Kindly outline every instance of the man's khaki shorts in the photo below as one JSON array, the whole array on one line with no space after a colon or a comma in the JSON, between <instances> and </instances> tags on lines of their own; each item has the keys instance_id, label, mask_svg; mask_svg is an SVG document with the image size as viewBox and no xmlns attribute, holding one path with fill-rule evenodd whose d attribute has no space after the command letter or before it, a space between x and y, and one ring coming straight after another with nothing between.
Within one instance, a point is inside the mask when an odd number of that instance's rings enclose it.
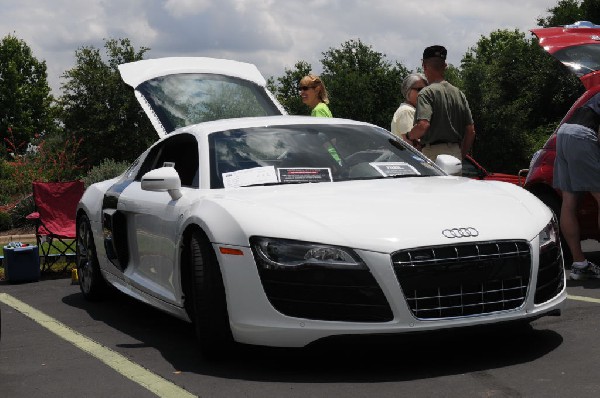
<instances>
[{"instance_id":1,"label":"man's khaki shorts","mask_svg":"<svg viewBox=\"0 0 600 398\"><path fill-rule=\"evenodd\" d=\"M421 151L425 156L434 161L438 155L443 154L451 155L457 158L462 161L462 157L461 148L459 144L455 143L439 143L441 144L428 145L424 146Z\"/></svg>"}]
</instances>

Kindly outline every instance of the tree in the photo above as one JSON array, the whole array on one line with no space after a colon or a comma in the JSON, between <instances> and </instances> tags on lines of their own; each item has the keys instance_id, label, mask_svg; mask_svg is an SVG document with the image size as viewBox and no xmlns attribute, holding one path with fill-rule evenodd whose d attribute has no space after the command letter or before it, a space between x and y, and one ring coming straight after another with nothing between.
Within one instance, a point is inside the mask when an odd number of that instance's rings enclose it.
<instances>
[{"instance_id":1,"label":"tree","mask_svg":"<svg viewBox=\"0 0 600 398\"><path fill-rule=\"evenodd\" d=\"M60 100L63 110L63 121L65 130L82 139L81 154L85 159L88 168L99 164L105 159L112 159L116 161L131 161L157 139L156 132L133 94L132 89L123 82L118 71L119 64L141 60L148 48L142 47L136 51L128 39L111 39L105 41L106 61L103 60L99 49L92 47L81 47L76 52L76 65L61 76L67 80L62 86L63 94Z\"/></svg>"},{"instance_id":2,"label":"tree","mask_svg":"<svg viewBox=\"0 0 600 398\"><path fill-rule=\"evenodd\" d=\"M398 63L394 65L387 61L384 54L374 51L371 46L366 45L359 40L351 40L342 44L340 49L331 48L323 54L324 58L321 60L323 67L322 79L325 83L330 95L331 102L330 109L335 117L348 118L372 123L389 130L393 114L403 99L400 90L401 81L409 72L405 67Z\"/></svg>"},{"instance_id":3,"label":"tree","mask_svg":"<svg viewBox=\"0 0 600 398\"><path fill-rule=\"evenodd\" d=\"M405 67L398 63L394 65L387 61L384 54L374 51L371 46L366 45L359 40L351 40L342 44L340 49L331 48L323 54L322 64L323 72L320 76L328 91L331 102L329 106L334 116L369 122L380 126L389 130L393 114L403 99L400 89L401 81L409 72ZM285 69L285 75L276 79L270 78L268 84L271 91L275 93L278 99L290 114L298 114L307 115L311 112L302 102L297 90L298 84L302 77L312 72L312 66L304 61L298 61L292 69Z\"/></svg>"},{"instance_id":4,"label":"tree","mask_svg":"<svg viewBox=\"0 0 600 398\"><path fill-rule=\"evenodd\" d=\"M573 23L577 21L584 20L583 13L579 5L579 1L575 0L560 0L556 6L547 10L551 14L544 18L538 18L537 22L539 26L545 27L560 26Z\"/></svg>"},{"instance_id":5,"label":"tree","mask_svg":"<svg viewBox=\"0 0 600 398\"><path fill-rule=\"evenodd\" d=\"M8 35L0 41L0 138L5 147L8 139L22 154L26 149L28 144L36 135L43 135L53 132L56 127L54 115L53 100L47 80L47 71L45 61L39 61L33 56L30 48L25 42L12 35ZM7 157L7 151L3 150L0 159Z\"/></svg>"},{"instance_id":6,"label":"tree","mask_svg":"<svg viewBox=\"0 0 600 398\"><path fill-rule=\"evenodd\" d=\"M537 22L539 26L544 27L561 26L573 23L579 21L590 21L600 25L600 0L585 0L581 1L573 0L560 0L556 6L548 9L549 15L546 17L538 18Z\"/></svg>"},{"instance_id":7,"label":"tree","mask_svg":"<svg viewBox=\"0 0 600 398\"><path fill-rule=\"evenodd\" d=\"M527 167L532 154L548 137L569 108L582 92L581 83L549 55L542 50L535 39L526 40L524 33L517 31L500 30L481 38L475 47L471 48L462 60L462 74L464 89L472 111L477 133L477 138L473 150L477 158L493 170L516 173L519 169Z\"/></svg>"},{"instance_id":8,"label":"tree","mask_svg":"<svg viewBox=\"0 0 600 398\"><path fill-rule=\"evenodd\" d=\"M581 4L580 8L581 8L584 21L585 20L591 21L597 24L600 24L600 0L584 0Z\"/></svg>"}]
</instances>

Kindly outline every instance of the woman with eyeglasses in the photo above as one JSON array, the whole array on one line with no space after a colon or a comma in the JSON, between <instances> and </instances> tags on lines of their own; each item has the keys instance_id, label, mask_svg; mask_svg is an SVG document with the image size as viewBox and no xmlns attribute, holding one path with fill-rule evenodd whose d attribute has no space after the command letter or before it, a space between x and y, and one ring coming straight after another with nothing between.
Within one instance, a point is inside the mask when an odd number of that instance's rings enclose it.
<instances>
[{"instance_id":1,"label":"woman with eyeglasses","mask_svg":"<svg viewBox=\"0 0 600 398\"><path fill-rule=\"evenodd\" d=\"M406 135L412 128L414 124L414 118L416 107L417 98L419 93L427 84L425 76L420 73L411 73L404 78L401 85L401 91L406 101L402 103L394 114L391 123L391 132L397 136L412 144L414 146L418 147L418 143L419 142L407 139Z\"/></svg>"},{"instance_id":2,"label":"woman with eyeglasses","mask_svg":"<svg viewBox=\"0 0 600 398\"><path fill-rule=\"evenodd\" d=\"M303 103L307 105L311 110L311 116L320 117L332 117L332 114L328 106L329 103L328 94L324 84L318 76L310 74L305 76L300 80L298 88Z\"/></svg>"}]
</instances>

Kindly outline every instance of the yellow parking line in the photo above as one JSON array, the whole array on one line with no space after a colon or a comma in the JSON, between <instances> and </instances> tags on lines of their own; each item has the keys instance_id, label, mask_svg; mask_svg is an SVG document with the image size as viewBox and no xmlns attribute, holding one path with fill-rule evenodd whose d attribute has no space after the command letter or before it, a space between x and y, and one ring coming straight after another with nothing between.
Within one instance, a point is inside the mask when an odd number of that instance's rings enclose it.
<instances>
[{"instance_id":1,"label":"yellow parking line","mask_svg":"<svg viewBox=\"0 0 600 398\"><path fill-rule=\"evenodd\" d=\"M153 373L118 353L88 338L38 310L15 298L5 293L0 293L0 301L22 313L61 338L67 341L98 359L124 376L150 391L160 397L170 398L189 397L197 397L184 389L165 379L160 376Z\"/></svg>"},{"instance_id":2,"label":"yellow parking line","mask_svg":"<svg viewBox=\"0 0 600 398\"><path fill-rule=\"evenodd\" d=\"M591 297L579 296L567 295L568 299L580 301L595 303L600 303L600 299L592 298Z\"/></svg>"}]
</instances>

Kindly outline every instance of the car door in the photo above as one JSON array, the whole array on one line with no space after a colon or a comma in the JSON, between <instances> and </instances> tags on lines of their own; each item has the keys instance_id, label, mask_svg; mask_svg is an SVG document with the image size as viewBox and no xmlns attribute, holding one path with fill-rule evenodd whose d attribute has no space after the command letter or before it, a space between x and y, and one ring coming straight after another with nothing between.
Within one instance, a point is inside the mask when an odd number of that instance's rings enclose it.
<instances>
[{"instance_id":1,"label":"car door","mask_svg":"<svg viewBox=\"0 0 600 398\"><path fill-rule=\"evenodd\" d=\"M283 107L266 87L266 81L254 65L230 60L196 57L176 57L145 60L119 65L119 71L124 82L134 88L135 95L161 138L179 128L203 122L230 118L281 115L286 114Z\"/></svg>"},{"instance_id":2,"label":"car door","mask_svg":"<svg viewBox=\"0 0 600 398\"><path fill-rule=\"evenodd\" d=\"M178 292L178 255L179 229L182 216L199 185L199 168L198 145L196 138L190 134L182 133L170 136L153 147L141 166L135 180L126 187L118 198L118 212L126 225L127 233L119 235L127 240L126 244L119 242L119 247L127 246L127 262L121 265L124 276L137 288L172 303L178 303L180 296ZM183 196L176 201L166 192L154 192L141 189L141 177L149 171L166 165L174 167L181 180Z\"/></svg>"}]
</instances>

